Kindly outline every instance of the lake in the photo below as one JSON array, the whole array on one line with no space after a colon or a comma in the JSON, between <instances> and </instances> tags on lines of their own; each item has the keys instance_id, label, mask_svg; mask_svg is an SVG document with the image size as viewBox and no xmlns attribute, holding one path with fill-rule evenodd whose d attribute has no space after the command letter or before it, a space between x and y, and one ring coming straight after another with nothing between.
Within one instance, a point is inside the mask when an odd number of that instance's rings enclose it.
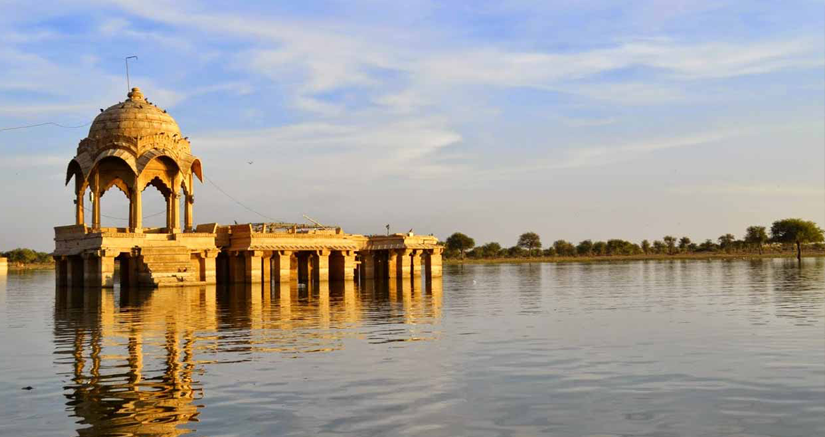
<instances>
[{"instance_id":1,"label":"lake","mask_svg":"<svg viewBox=\"0 0 825 437\"><path fill-rule=\"evenodd\" d=\"M445 265L444 277L429 283L373 283L304 288L250 287L137 290L55 290L53 271L10 272L0 278L0 436L192 435L523 436L812 436L825 434L825 258L814 258L799 265L792 259L655 261L552 264Z\"/></svg>"}]
</instances>

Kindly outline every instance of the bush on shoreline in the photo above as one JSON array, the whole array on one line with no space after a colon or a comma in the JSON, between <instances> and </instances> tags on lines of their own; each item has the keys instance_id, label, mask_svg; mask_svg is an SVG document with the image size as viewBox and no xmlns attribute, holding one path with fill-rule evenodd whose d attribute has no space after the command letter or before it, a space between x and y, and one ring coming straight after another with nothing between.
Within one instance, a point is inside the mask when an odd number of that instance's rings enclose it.
<instances>
[{"instance_id":1,"label":"bush on shoreline","mask_svg":"<svg viewBox=\"0 0 825 437\"><path fill-rule=\"evenodd\" d=\"M19 265L42 264L51 264L54 262L50 253L40 252L26 248L18 248L5 252L0 252L0 257L4 257L8 259L9 265Z\"/></svg>"}]
</instances>

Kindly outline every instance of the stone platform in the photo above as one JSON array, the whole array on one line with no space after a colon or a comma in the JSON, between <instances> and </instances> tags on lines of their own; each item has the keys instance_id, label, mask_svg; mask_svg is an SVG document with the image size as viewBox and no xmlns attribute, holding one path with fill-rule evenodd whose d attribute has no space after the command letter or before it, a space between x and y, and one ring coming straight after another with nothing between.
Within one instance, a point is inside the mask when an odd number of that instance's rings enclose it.
<instances>
[{"instance_id":1,"label":"stone platform","mask_svg":"<svg viewBox=\"0 0 825 437\"><path fill-rule=\"evenodd\" d=\"M153 287L240 283L301 282L345 281L390 278L441 277L441 249L435 237L409 234L395 234L383 236L367 236L345 233L339 228L312 227L308 228L267 227L264 223L226 226L205 223L188 232L170 231L165 228L145 228L140 232L132 232L127 228L91 228L85 225L55 227L56 282L60 286L113 287L115 279L115 264L119 266L121 286Z\"/></svg>"}]
</instances>

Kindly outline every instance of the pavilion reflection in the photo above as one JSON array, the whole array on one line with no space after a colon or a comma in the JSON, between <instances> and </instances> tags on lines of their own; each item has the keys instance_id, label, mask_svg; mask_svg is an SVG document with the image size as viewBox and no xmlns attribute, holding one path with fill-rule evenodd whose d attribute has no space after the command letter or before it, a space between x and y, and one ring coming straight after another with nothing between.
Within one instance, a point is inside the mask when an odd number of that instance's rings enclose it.
<instances>
[{"instance_id":1,"label":"pavilion reflection","mask_svg":"<svg viewBox=\"0 0 825 437\"><path fill-rule=\"evenodd\" d=\"M397 342L417 337L414 325L433 325L441 316L442 295L441 278L428 282L369 281L360 287L351 281L317 283L307 287L296 284L265 284L150 290L114 289L60 289L56 290L54 334L56 361L66 381L65 394L70 415L78 418L78 436L128 435L169 436L189 433L194 429L205 392L201 381L211 365L264 359L267 354L278 353L292 357L341 349L346 338L360 338L373 327L394 323L410 328L378 333Z\"/></svg>"}]
</instances>

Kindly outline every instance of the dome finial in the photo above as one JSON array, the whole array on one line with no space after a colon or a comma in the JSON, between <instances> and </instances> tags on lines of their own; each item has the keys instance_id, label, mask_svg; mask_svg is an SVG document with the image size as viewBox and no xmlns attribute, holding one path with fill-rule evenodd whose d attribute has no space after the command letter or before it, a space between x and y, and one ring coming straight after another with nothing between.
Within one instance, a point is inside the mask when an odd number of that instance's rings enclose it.
<instances>
[{"instance_id":1,"label":"dome finial","mask_svg":"<svg viewBox=\"0 0 825 437\"><path fill-rule=\"evenodd\" d=\"M133 87L131 91L126 95L132 100L144 100L144 96L141 91L138 87Z\"/></svg>"}]
</instances>

